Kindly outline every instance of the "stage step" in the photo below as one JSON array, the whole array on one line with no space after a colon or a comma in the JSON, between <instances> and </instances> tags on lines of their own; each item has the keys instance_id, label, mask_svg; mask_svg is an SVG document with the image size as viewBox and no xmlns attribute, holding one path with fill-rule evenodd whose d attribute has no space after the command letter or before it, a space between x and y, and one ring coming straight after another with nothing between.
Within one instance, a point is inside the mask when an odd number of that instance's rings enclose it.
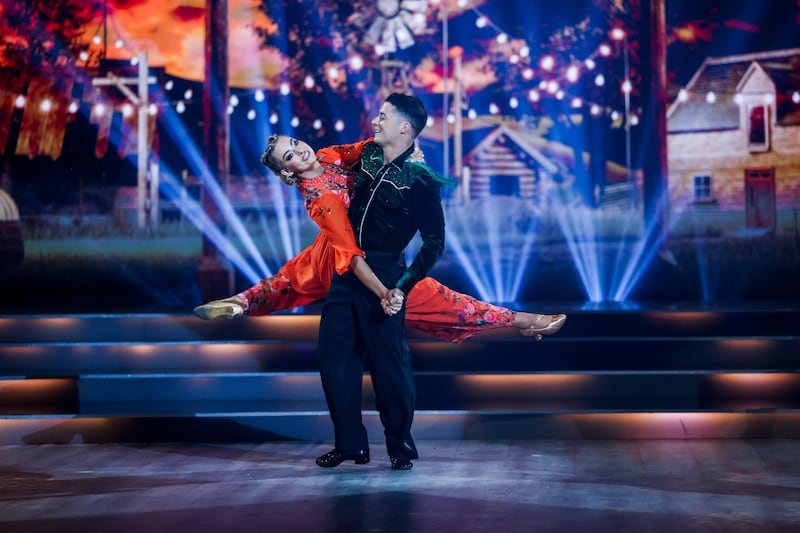
<instances>
[{"instance_id":1,"label":"stage step","mask_svg":"<svg viewBox=\"0 0 800 533\"><path fill-rule=\"evenodd\" d=\"M512 329L488 331L457 345L408 331L419 398L415 434L420 438L516 438L557 437L564 438L731 437L747 434L763 437L800 437L800 394L798 314L792 310L683 312L679 311L573 311L560 334L538 343ZM60 442L55 426L85 442L173 440L178 427L185 429L184 440L234 440L266 435L272 438L331 440L331 429L315 363L319 315L305 314L204 321L190 315L138 315L8 316L0 318L0 443L47 442L47 435ZM368 375L364 387L364 405L371 434L381 435Z\"/></svg>"}]
</instances>

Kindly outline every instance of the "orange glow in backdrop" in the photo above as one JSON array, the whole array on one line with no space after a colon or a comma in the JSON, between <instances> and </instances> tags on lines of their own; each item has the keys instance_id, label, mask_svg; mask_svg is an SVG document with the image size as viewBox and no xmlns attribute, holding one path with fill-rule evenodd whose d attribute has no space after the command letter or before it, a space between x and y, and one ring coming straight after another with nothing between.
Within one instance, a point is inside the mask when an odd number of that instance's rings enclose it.
<instances>
[{"instance_id":1,"label":"orange glow in backdrop","mask_svg":"<svg viewBox=\"0 0 800 533\"><path fill-rule=\"evenodd\" d=\"M141 51L147 51L151 66L164 66L171 75L201 81L204 75L205 0L110 0L109 5L109 15L107 19L107 58L112 59L128 59L135 56ZM230 85L238 87L273 87L278 73L287 68L288 61L277 50L260 48L260 41L252 26L269 27L270 20L257 9L258 0L229 0L229 65ZM92 35L102 36L104 21L98 20L97 25L91 28ZM123 45L117 49L116 42L122 40Z\"/></svg>"}]
</instances>

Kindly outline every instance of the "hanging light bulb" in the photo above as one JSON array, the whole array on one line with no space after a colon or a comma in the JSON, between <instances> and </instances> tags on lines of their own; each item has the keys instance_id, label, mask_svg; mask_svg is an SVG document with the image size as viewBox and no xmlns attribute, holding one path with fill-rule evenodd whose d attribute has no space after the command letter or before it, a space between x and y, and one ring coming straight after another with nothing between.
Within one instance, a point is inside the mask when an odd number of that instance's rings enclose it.
<instances>
[{"instance_id":1,"label":"hanging light bulb","mask_svg":"<svg viewBox=\"0 0 800 533\"><path fill-rule=\"evenodd\" d=\"M165 90L169 91L173 89L174 85L174 84L173 80L168 80L165 84Z\"/></svg>"},{"instance_id":2,"label":"hanging light bulb","mask_svg":"<svg viewBox=\"0 0 800 533\"><path fill-rule=\"evenodd\" d=\"M19 94L15 100L15 107L19 108L23 108L25 106L26 100L24 96L20 95Z\"/></svg>"},{"instance_id":3,"label":"hanging light bulb","mask_svg":"<svg viewBox=\"0 0 800 533\"><path fill-rule=\"evenodd\" d=\"M81 51L79 54L79 59L84 62L88 61L89 57L89 54L85 51Z\"/></svg>"},{"instance_id":4,"label":"hanging light bulb","mask_svg":"<svg viewBox=\"0 0 800 533\"><path fill-rule=\"evenodd\" d=\"M298 117L295 116L291 118L290 125L294 128L298 127L299 125L299 121Z\"/></svg>"},{"instance_id":5,"label":"hanging light bulb","mask_svg":"<svg viewBox=\"0 0 800 533\"><path fill-rule=\"evenodd\" d=\"M573 83L577 81L579 77L579 71L578 67L574 65L570 65L566 72L566 76L567 80Z\"/></svg>"},{"instance_id":6,"label":"hanging light bulb","mask_svg":"<svg viewBox=\"0 0 800 533\"><path fill-rule=\"evenodd\" d=\"M344 130L345 126L344 122L340 119L334 123L334 127L335 131L340 132Z\"/></svg>"},{"instance_id":7,"label":"hanging light bulb","mask_svg":"<svg viewBox=\"0 0 800 533\"><path fill-rule=\"evenodd\" d=\"M549 55L546 55L541 58L540 62L540 66L543 70L548 71L552 71L555 65L555 60L553 56Z\"/></svg>"},{"instance_id":8,"label":"hanging light bulb","mask_svg":"<svg viewBox=\"0 0 800 533\"><path fill-rule=\"evenodd\" d=\"M148 115L153 116L157 115L158 109L157 105L153 103L151 103L148 107Z\"/></svg>"},{"instance_id":9,"label":"hanging light bulb","mask_svg":"<svg viewBox=\"0 0 800 533\"><path fill-rule=\"evenodd\" d=\"M250 109L247 113L247 115L246 115L249 120L254 120L256 117L256 111L252 109Z\"/></svg>"},{"instance_id":10,"label":"hanging light bulb","mask_svg":"<svg viewBox=\"0 0 800 533\"><path fill-rule=\"evenodd\" d=\"M134 111L133 106L129 103L125 103L122 107L122 112L123 116L127 118L132 116Z\"/></svg>"},{"instance_id":11,"label":"hanging light bulb","mask_svg":"<svg viewBox=\"0 0 800 533\"><path fill-rule=\"evenodd\" d=\"M277 124L278 120L278 115L274 112L270 114L269 120L270 124Z\"/></svg>"},{"instance_id":12,"label":"hanging light bulb","mask_svg":"<svg viewBox=\"0 0 800 533\"><path fill-rule=\"evenodd\" d=\"M121 39L117 39L115 43L115 47L118 49L122 48L124 44L122 40Z\"/></svg>"},{"instance_id":13,"label":"hanging light bulb","mask_svg":"<svg viewBox=\"0 0 800 533\"><path fill-rule=\"evenodd\" d=\"M40 106L40 110L45 113L48 113L52 108L52 102L48 97L41 102Z\"/></svg>"},{"instance_id":14,"label":"hanging light bulb","mask_svg":"<svg viewBox=\"0 0 800 533\"><path fill-rule=\"evenodd\" d=\"M290 86L288 82L282 82L280 85L280 91L281 95L286 96L290 94Z\"/></svg>"},{"instance_id":15,"label":"hanging light bulb","mask_svg":"<svg viewBox=\"0 0 800 533\"><path fill-rule=\"evenodd\" d=\"M494 114L498 114L500 110L498 106L493 102L489 105L489 112L494 115Z\"/></svg>"},{"instance_id":16,"label":"hanging light bulb","mask_svg":"<svg viewBox=\"0 0 800 533\"><path fill-rule=\"evenodd\" d=\"M179 101L176 105L176 112L180 114L181 114L185 111L186 107L184 102L183 101Z\"/></svg>"},{"instance_id":17,"label":"hanging light bulb","mask_svg":"<svg viewBox=\"0 0 800 533\"><path fill-rule=\"evenodd\" d=\"M716 96L714 92L713 91L709 91L706 96L706 99L707 103L712 104L716 102Z\"/></svg>"},{"instance_id":18,"label":"hanging light bulb","mask_svg":"<svg viewBox=\"0 0 800 533\"><path fill-rule=\"evenodd\" d=\"M76 113L78 111L79 107L78 103L74 101L73 101L69 104L68 108L68 112L72 114Z\"/></svg>"},{"instance_id":19,"label":"hanging light bulb","mask_svg":"<svg viewBox=\"0 0 800 533\"><path fill-rule=\"evenodd\" d=\"M263 90L259 89L255 91L255 100L258 102L263 102L265 99L265 94Z\"/></svg>"}]
</instances>

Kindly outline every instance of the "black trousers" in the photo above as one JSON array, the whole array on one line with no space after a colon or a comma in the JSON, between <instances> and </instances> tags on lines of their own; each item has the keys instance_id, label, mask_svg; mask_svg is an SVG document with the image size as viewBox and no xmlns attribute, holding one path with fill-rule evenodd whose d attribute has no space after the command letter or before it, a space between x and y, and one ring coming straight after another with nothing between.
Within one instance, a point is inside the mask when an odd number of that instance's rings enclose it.
<instances>
[{"instance_id":1,"label":"black trousers","mask_svg":"<svg viewBox=\"0 0 800 533\"><path fill-rule=\"evenodd\" d=\"M368 438L361 415L363 371L369 370L375 393L376 405L383 427L389 456L399 459L414 459L418 456L411 432L416 396L416 390L413 378L410 353L404 335L405 305L399 314L390 317L384 313L376 296L359 282L351 271L341 276L335 274L322 310L319 334L318 358L323 388L334 428L335 446L345 454L368 449ZM366 251L367 262L381 281L388 287L393 287L405 268L401 255Z\"/></svg>"}]
</instances>

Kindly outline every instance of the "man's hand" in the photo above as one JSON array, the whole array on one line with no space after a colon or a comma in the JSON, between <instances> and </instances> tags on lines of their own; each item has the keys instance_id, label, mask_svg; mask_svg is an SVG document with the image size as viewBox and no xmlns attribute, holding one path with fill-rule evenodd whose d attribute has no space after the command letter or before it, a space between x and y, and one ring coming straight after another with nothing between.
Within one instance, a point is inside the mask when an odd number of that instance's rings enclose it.
<instances>
[{"instance_id":1,"label":"man's hand","mask_svg":"<svg viewBox=\"0 0 800 533\"><path fill-rule=\"evenodd\" d=\"M381 300L381 304L384 311L387 315L392 316L398 313L402 308L405 297L403 291L398 288L393 288L387 292L386 296Z\"/></svg>"}]
</instances>

